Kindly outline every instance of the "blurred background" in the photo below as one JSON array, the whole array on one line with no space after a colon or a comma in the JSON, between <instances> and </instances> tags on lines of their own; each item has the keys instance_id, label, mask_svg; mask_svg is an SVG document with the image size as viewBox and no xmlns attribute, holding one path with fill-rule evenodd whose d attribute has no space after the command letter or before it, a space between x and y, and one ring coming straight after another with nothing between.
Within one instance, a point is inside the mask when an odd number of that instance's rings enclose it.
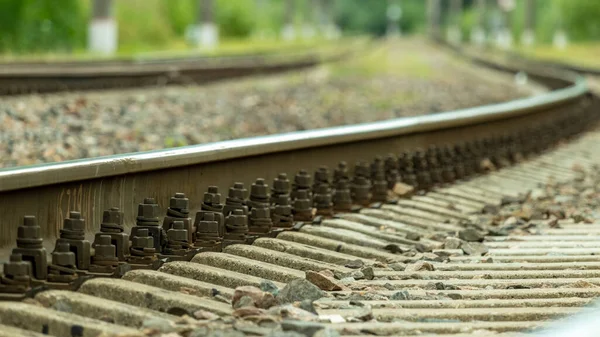
<instances>
[{"instance_id":1,"label":"blurred background","mask_svg":"<svg viewBox=\"0 0 600 337\"><path fill-rule=\"evenodd\" d=\"M0 52L5 56L40 54L80 54L115 55L160 50L186 50L199 46L227 49L267 48L272 43L286 41L305 41L336 38L342 35L367 35L380 36L395 30L403 34L424 33L439 24L443 36L455 40L472 41L493 39L501 45L509 46L530 45L551 45L561 49L572 43L578 46L600 38L600 1L594 0L386 0L59 0L0 0Z\"/></svg>"}]
</instances>

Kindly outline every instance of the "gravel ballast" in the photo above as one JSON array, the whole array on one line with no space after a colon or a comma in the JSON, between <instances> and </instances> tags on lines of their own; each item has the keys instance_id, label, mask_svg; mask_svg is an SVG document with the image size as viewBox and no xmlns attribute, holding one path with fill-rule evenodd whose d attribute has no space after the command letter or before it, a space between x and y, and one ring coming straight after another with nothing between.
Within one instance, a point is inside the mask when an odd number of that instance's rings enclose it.
<instances>
[{"instance_id":1,"label":"gravel ballast","mask_svg":"<svg viewBox=\"0 0 600 337\"><path fill-rule=\"evenodd\" d=\"M389 42L344 62L291 73L225 81L205 86L180 86L6 97L0 100L0 167L10 167L159 149L246 137L366 122L433 113L504 101L533 94L541 89L516 84L514 78L467 64L442 49L415 39Z\"/></svg>"}]
</instances>

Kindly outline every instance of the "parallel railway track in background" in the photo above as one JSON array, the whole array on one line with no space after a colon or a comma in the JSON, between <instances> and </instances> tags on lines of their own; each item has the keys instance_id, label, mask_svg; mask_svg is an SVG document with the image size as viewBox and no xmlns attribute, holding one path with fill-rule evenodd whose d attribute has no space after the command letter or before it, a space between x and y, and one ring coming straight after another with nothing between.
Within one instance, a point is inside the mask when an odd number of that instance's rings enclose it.
<instances>
[{"instance_id":1,"label":"parallel railway track in background","mask_svg":"<svg viewBox=\"0 0 600 337\"><path fill-rule=\"evenodd\" d=\"M345 46L338 46L333 49L316 48L312 51L302 51L249 55L193 57L176 57L159 59L149 58L94 61L0 63L0 95L11 95L119 88L149 87L154 86L203 84L215 81L245 76L262 75L306 68L325 62L332 62L347 57L357 46L369 42L361 41L353 41Z\"/></svg>"},{"instance_id":2,"label":"parallel railway track in background","mask_svg":"<svg viewBox=\"0 0 600 337\"><path fill-rule=\"evenodd\" d=\"M202 324L177 317L184 315L206 318L209 312L220 317L242 316L259 322L266 312L231 308L236 286L279 287L279 301L289 301L299 279L310 278L328 292L313 304L319 316L311 316L309 335L321 328L331 328L343 335L479 335L522 332L540 328L548 321L573 315L600 294L598 229L590 224L541 221L501 226L477 222L480 217L523 202L542 184L571 184L597 168L600 134L596 128L600 103L577 74L554 69L551 76L529 71L528 76L554 89L548 93L512 102L438 114L373 123L245 139L166 150L0 170L1 253L5 275L0 282L0 297L14 302L0 302L0 336L39 336L26 330L58 336L91 336L139 332L156 321L179 322L176 330L189 335ZM248 335L259 335L269 329L265 325L233 324L225 319L222 324ZM287 330L301 329L289 317L277 326ZM33 261L31 279L24 260ZM334 276L316 275L322 269L330 270ZM518 70L496 66L507 72Z\"/></svg>"}]
</instances>

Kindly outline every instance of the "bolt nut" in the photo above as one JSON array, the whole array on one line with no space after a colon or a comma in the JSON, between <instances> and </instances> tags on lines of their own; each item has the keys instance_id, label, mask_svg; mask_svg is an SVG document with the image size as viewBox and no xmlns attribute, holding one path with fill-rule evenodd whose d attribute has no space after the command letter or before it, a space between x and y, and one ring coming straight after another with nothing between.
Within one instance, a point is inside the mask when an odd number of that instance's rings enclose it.
<instances>
[{"instance_id":1,"label":"bolt nut","mask_svg":"<svg viewBox=\"0 0 600 337\"><path fill-rule=\"evenodd\" d=\"M111 237L107 235L101 235L96 238L94 243L95 247L95 258L112 258L116 257L116 246L111 244Z\"/></svg>"},{"instance_id":2,"label":"bolt nut","mask_svg":"<svg viewBox=\"0 0 600 337\"><path fill-rule=\"evenodd\" d=\"M203 200L205 204L213 204L218 205L216 204L221 204L221 195L218 191L218 187L214 186L209 186L208 191L204 193L204 198Z\"/></svg>"},{"instance_id":3,"label":"bolt nut","mask_svg":"<svg viewBox=\"0 0 600 337\"><path fill-rule=\"evenodd\" d=\"M280 173L276 179L274 179L273 186L273 192L279 194L288 194L290 190L290 182L288 179L287 174L283 173Z\"/></svg>"},{"instance_id":4,"label":"bolt nut","mask_svg":"<svg viewBox=\"0 0 600 337\"><path fill-rule=\"evenodd\" d=\"M189 207L189 199L185 197L185 193L176 193L175 196L170 198L170 202L169 207L173 209L188 209Z\"/></svg>"},{"instance_id":5,"label":"bolt nut","mask_svg":"<svg viewBox=\"0 0 600 337\"><path fill-rule=\"evenodd\" d=\"M5 275L10 276L25 276L30 275L31 266L30 262L22 260L22 254L11 254L9 262L4 263L4 268L3 270Z\"/></svg>"},{"instance_id":6,"label":"bolt nut","mask_svg":"<svg viewBox=\"0 0 600 337\"><path fill-rule=\"evenodd\" d=\"M103 211L103 216L102 223L111 224L116 224L121 225L123 220L123 216L124 216L123 212L120 212L119 208L115 207L113 207L108 210Z\"/></svg>"},{"instance_id":7,"label":"bolt nut","mask_svg":"<svg viewBox=\"0 0 600 337\"><path fill-rule=\"evenodd\" d=\"M269 190L269 186L266 184L264 179L262 178L258 178L251 186L251 191L250 195L251 199L254 198L262 199L268 197Z\"/></svg>"},{"instance_id":8,"label":"bolt nut","mask_svg":"<svg viewBox=\"0 0 600 337\"><path fill-rule=\"evenodd\" d=\"M261 219L270 218L270 209L265 207L263 208L253 208L250 215L252 219Z\"/></svg>"},{"instance_id":9,"label":"bolt nut","mask_svg":"<svg viewBox=\"0 0 600 337\"><path fill-rule=\"evenodd\" d=\"M85 231L85 220L84 220L79 212L75 212L71 211L69 215L69 218L64 219L63 224L63 228L78 231Z\"/></svg>"},{"instance_id":10,"label":"bolt nut","mask_svg":"<svg viewBox=\"0 0 600 337\"><path fill-rule=\"evenodd\" d=\"M55 250L52 254L52 263L59 266L75 266L75 254L70 251L70 244L62 242L57 244Z\"/></svg>"},{"instance_id":11,"label":"bolt nut","mask_svg":"<svg viewBox=\"0 0 600 337\"><path fill-rule=\"evenodd\" d=\"M148 204L144 203L138 205L138 215L139 217L148 218L158 218L159 208L157 204Z\"/></svg>"},{"instance_id":12,"label":"bolt nut","mask_svg":"<svg viewBox=\"0 0 600 337\"><path fill-rule=\"evenodd\" d=\"M247 192L248 191L244 188L244 184L239 182L235 182L234 186L230 187L228 196L231 198L241 199L245 199Z\"/></svg>"}]
</instances>

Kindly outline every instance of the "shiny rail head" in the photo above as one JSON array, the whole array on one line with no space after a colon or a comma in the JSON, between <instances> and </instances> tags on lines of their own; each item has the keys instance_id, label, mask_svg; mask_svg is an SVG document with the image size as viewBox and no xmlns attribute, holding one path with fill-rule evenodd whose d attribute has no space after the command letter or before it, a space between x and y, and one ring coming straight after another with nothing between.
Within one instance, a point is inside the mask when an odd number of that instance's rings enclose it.
<instances>
[{"instance_id":1,"label":"shiny rail head","mask_svg":"<svg viewBox=\"0 0 600 337\"><path fill-rule=\"evenodd\" d=\"M215 162L268 154L292 151L332 145L386 138L418 133L437 131L513 118L552 108L582 98L589 92L585 81L578 76L571 86L548 93L508 102L429 115L394 119L385 121L257 137L202 144L177 148L85 159L23 167L0 169L0 192L61 183L114 176L124 174Z\"/></svg>"}]
</instances>

